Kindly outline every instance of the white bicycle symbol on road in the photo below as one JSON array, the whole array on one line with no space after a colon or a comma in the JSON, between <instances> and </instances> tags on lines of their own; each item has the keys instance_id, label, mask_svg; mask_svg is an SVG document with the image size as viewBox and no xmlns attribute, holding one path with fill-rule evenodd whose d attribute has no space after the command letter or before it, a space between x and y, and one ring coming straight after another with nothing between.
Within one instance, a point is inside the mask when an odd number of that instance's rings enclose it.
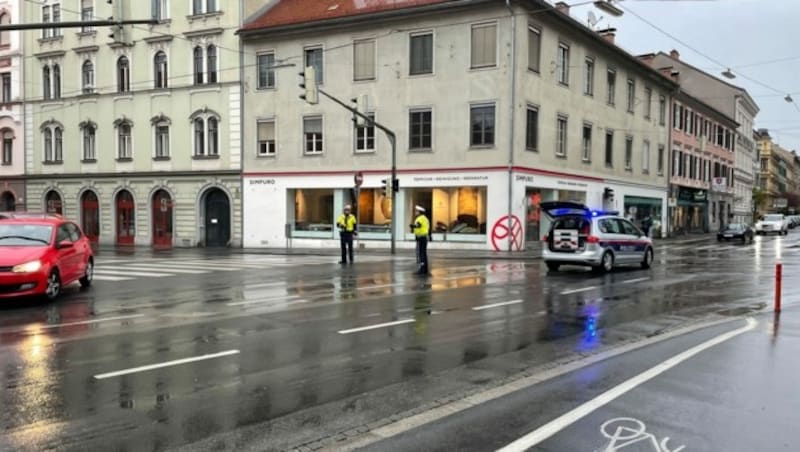
<instances>
[{"instance_id":1,"label":"white bicycle symbol on road","mask_svg":"<svg viewBox=\"0 0 800 452\"><path fill-rule=\"evenodd\" d=\"M640 420L632 418L621 417L609 420L602 424L600 430L602 435L610 440L605 447L599 451L604 452L615 452L620 451L631 446L636 445L636 450L642 450L641 447L646 447L651 446L654 452L680 452L686 447L682 445L675 449L670 449L667 445L670 439L669 437L665 437L659 442L653 434L647 432L645 424Z\"/></svg>"}]
</instances>

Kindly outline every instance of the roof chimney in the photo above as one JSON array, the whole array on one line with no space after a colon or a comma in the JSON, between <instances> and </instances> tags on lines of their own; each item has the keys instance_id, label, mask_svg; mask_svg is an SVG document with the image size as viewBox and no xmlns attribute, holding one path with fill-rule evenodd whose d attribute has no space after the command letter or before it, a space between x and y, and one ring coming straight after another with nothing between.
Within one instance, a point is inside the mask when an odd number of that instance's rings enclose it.
<instances>
[{"instance_id":1,"label":"roof chimney","mask_svg":"<svg viewBox=\"0 0 800 452\"><path fill-rule=\"evenodd\" d=\"M611 44L615 44L616 28L609 28L602 30L598 30L597 33L608 42Z\"/></svg>"},{"instance_id":2,"label":"roof chimney","mask_svg":"<svg viewBox=\"0 0 800 452\"><path fill-rule=\"evenodd\" d=\"M676 49L672 49L670 52L670 57L677 60L680 60L680 54Z\"/></svg>"},{"instance_id":3,"label":"roof chimney","mask_svg":"<svg viewBox=\"0 0 800 452\"><path fill-rule=\"evenodd\" d=\"M562 1L555 3L555 9L560 12L566 15L569 15L570 11L570 5Z\"/></svg>"}]
</instances>

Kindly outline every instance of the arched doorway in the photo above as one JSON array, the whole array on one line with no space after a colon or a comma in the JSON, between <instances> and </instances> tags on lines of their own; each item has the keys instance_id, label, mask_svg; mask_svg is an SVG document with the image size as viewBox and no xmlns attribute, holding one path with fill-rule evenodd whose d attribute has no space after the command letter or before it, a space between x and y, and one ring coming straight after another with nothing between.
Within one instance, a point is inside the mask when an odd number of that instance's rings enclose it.
<instances>
[{"instance_id":1,"label":"arched doorway","mask_svg":"<svg viewBox=\"0 0 800 452\"><path fill-rule=\"evenodd\" d=\"M135 203L132 194L126 190L121 190L117 195L115 200L116 212L116 241L117 245L133 245L136 233L135 226Z\"/></svg>"},{"instance_id":2,"label":"arched doorway","mask_svg":"<svg viewBox=\"0 0 800 452\"><path fill-rule=\"evenodd\" d=\"M90 242L95 244L98 242L100 225L99 222L99 201L95 192L91 190L86 190L81 196L81 226L84 233L90 241Z\"/></svg>"},{"instance_id":3,"label":"arched doorway","mask_svg":"<svg viewBox=\"0 0 800 452\"><path fill-rule=\"evenodd\" d=\"M16 200L14 194L9 191L5 191L0 196L0 212L10 212L15 211L16 207Z\"/></svg>"},{"instance_id":4,"label":"arched doorway","mask_svg":"<svg viewBox=\"0 0 800 452\"><path fill-rule=\"evenodd\" d=\"M47 213L54 214L63 215L63 202L61 197L59 193L51 189L46 195L45 200L45 207Z\"/></svg>"},{"instance_id":5,"label":"arched doorway","mask_svg":"<svg viewBox=\"0 0 800 452\"><path fill-rule=\"evenodd\" d=\"M162 189L154 193L152 200L152 215L153 247L158 248L172 248L173 226L173 203L170 194L166 191Z\"/></svg>"},{"instance_id":6,"label":"arched doorway","mask_svg":"<svg viewBox=\"0 0 800 452\"><path fill-rule=\"evenodd\" d=\"M208 247L222 247L227 246L231 235L231 224L230 201L226 193L216 187L208 191L205 196L204 203L205 245Z\"/></svg>"}]
</instances>

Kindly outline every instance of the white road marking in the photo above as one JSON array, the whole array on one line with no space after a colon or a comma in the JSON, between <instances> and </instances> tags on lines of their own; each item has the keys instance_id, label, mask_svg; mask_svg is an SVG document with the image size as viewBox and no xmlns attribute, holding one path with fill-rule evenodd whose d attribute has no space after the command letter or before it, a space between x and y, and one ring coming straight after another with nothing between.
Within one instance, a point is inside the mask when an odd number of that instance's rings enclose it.
<instances>
[{"instance_id":1,"label":"white road marking","mask_svg":"<svg viewBox=\"0 0 800 452\"><path fill-rule=\"evenodd\" d=\"M204 270L191 269L187 269L180 263L176 263L171 266L165 265L135 264L127 266L128 269L135 270L148 270L169 272L173 273L188 274L204 274L209 272Z\"/></svg>"},{"instance_id":2,"label":"white road marking","mask_svg":"<svg viewBox=\"0 0 800 452\"><path fill-rule=\"evenodd\" d=\"M496 303L487 305L477 306L473 307L472 310L478 311L492 308L505 306L522 303L524 301L521 299L516 299L518 300L513 300L509 301Z\"/></svg>"},{"instance_id":3,"label":"white road marking","mask_svg":"<svg viewBox=\"0 0 800 452\"><path fill-rule=\"evenodd\" d=\"M704 342L666 360L642 373L631 378L557 418L545 424L519 439L498 450L498 452L523 452L539 444L569 426L619 397L692 357L708 349L733 338L743 333L753 330L757 323L753 318L747 318L747 325L738 329L722 334Z\"/></svg>"},{"instance_id":4,"label":"white road marking","mask_svg":"<svg viewBox=\"0 0 800 452\"><path fill-rule=\"evenodd\" d=\"M105 276L96 274L92 277L94 281L110 281L112 282L127 281L135 279L135 278L120 277L110 276Z\"/></svg>"},{"instance_id":5,"label":"white road marking","mask_svg":"<svg viewBox=\"0 0 800 452\"><path fill-rule=\"evenodd\" d=\"M277 301L288 301L286 302L294 301L300 299L300 297L296 295L287 296L275 297L263 299L259 299L228 303L225 305L230 306L241 306L246 305L267 303Z\"/></svg>"},{"instance_id":6,"label":"white road marking","mask_svg":"<svg viewBox=\"0 0 800 452\"><path fill-rule=\"evenodd\" d=\"M104 268L102 269L95 269L95 275L120 275L125 276L148 277L161 277L174 276L173 274L165 273L158 273L138 271L124 270L109 270ZM132 269L135 270L140 270L138 269Z\"/></svg>"},{"instance_id":7,"label":"white road marking","mask_svg":"<svg viewBox=\"0 0 800 452\"><path fill-rule=\"evenodd\" d=\"M137 314L133 315L121 316L82 321L63 323L59 324L43 325L36 325L37 327L50 329L51 328L56 328L79 325L85 325L98 323L103 322L121 320L126 320L136 318L144 317L144 314Z\"/></svg>"},{"instance_id":8,"label":"white road marking","mask_svg":"<svg viewBox=\"0 0 800 452\"><path fill-rule=\"evenodd\" d=\"M125 369L118 371L95 375L94 378L99 380L104 379L141 372L188 363L222 357L241 353L239 350L230 350L222 352L187 358L155 364L133 368Z\"/></svg>"},{"instance_id":9,"label":"white road marking","mask_svg":"<svg viewBox=\"0 0 800 452\"><path fill-rule=\"evenodd\" d=\"M242 289L249 289L260 288L277 286L284 285L288 286L290 284L286 284L288 283L281 281L277 281L279 282L262 283L254 284L245 284Z\"/></svg>"},{"instance_id":10,"label":"white road marking","mask_svg":"<svg viewBox=\"0 0 800 452\"><path fill-rule=\"evenodd\" d=\"M348 334L365 331L381 328L393 326L415 322L415 319L405 319L396 321L355 328L343 330L338 331L338 333L343 335Z\"/></svg>"},{"instance_id":11,"label":"white road marking","mask_svg":"<svg viewBox=\"0 0 800 452\"><path fill-rule=\"evenodd\" d=\"M587 287L578 289L566 290L561 292L561 295L566 295L576 293L584 292L593 290L598 288L598 286L591 286Z\"/></svg>"},{"instance_id":12,"label":"white road marking","mask_svg":"<svg viewBox=\"0 0 800 452\"><path fill-rule=\"evenodd\" d=\"M620 283L624 284L631 284L650 280L650 278L648 277L644 277L640 278L632 279L629 280L625 280Z\"/></svg>"}]
</instances>

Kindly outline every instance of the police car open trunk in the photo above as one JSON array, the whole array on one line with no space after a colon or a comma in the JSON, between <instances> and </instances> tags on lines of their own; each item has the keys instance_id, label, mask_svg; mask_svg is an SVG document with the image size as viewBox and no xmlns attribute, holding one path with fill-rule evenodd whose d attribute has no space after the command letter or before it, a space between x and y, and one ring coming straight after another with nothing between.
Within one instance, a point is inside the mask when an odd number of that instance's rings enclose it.
<instances>
[{"instance_id":1,"label":"police car open trunk","mask_svg":"<svg viewBox=\"0 0 800 452\"><path fill-rule=\"evenodd\" d=\"M540 206L541 210L553 221L548 233L544 238L550 251L557 252L574 253L583 251L590 236L591 228L591 211L584 205L572 202L543 202Z\"/></svg>"}]
</instances>

